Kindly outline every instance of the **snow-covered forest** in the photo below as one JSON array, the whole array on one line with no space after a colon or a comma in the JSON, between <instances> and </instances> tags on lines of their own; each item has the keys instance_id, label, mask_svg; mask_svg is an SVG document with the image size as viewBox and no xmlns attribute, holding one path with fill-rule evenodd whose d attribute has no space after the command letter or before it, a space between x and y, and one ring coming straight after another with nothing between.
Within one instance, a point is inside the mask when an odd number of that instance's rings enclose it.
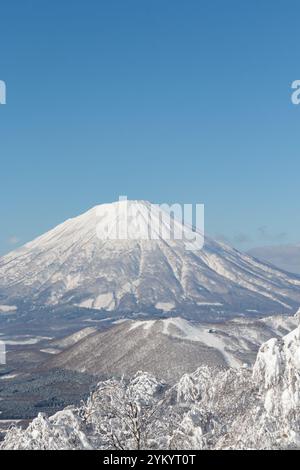
<instances>
[{"instance_id":1,"label":"snow-covered forest","mask_svg":"<svg viewBox=\"0 0 300 470\"><path fill-rule=\"evenodd\" d=\"M262 345L253 368L228 369L201 367L191 374L186 374L171 388L148 373L139 372L130 381L110 379L99 383L86 402L79 407L69 407L50 417L40 414L25 431L15 426L10 429L0 447L2 449L192 449L294 449L300 447L300 326L281 339L271 339Z\"/></svg>"}]
</instances>

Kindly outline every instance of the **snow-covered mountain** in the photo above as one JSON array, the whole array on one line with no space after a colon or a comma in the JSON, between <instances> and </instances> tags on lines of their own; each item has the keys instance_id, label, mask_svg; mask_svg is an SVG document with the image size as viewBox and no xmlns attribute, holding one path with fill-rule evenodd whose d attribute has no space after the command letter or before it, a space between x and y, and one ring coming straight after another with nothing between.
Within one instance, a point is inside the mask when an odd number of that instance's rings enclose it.
<instances>
[{"instance_id":1,"label":"snow-covered mountain","mask_svg":"<svg viewBox=\"0 0 300 470\"><path fill-rule=\"evenodd\" d=\"M188 237L195 235L191 228L174 221L161 223L165 215L160 209L153 212L153 206L147 201L121 201L116 203L97 206L80 216L66 221L47 233L0 259L0 300L2 311L14 315L16 311L14 306L29 305L35 307L65 305L98 310L123 313L136 312L174 312L187 317L200 318L213 311L215 317L238 314L290 313L300 304L300 276L292 275L263 263L224 244L216 242L206 237L203 249L198 251L187 250L184 239L165 239L159 230L160 226L167 233L173 223ZM113 234L116 230L123 231L126 222L134 239L109 239L107 233ZM150 220L155 239L147 240Z\"/></svg>"}]
</instances>

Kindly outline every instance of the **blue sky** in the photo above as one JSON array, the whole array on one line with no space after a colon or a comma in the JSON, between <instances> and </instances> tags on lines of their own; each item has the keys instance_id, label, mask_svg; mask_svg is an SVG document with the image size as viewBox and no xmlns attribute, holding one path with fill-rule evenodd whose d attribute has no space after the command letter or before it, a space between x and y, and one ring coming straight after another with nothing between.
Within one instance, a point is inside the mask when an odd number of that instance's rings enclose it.
<instances>
[{"instance_id":1,"label":"blue sky","mask_svg":"<svg viewBox=\"0 0 300 470\"><path fill-rule=\"evenodd\" d=\"M205 203L207 232L214 236L223 237L239 248L300 241L299 153L300 139L300 108L291 103L291 82L300 78L299 46L300 38L299 22L300 4L296 1L188 0L109 0L103 1L12 0L1 4L0 55L0 79L7 83L7 104L0 107L0 253L4 253L42 233L69 217L76 215L96 204L116 200L122 193L133 199L145 199L155 202Z\"/></svg>"}]
</instances>

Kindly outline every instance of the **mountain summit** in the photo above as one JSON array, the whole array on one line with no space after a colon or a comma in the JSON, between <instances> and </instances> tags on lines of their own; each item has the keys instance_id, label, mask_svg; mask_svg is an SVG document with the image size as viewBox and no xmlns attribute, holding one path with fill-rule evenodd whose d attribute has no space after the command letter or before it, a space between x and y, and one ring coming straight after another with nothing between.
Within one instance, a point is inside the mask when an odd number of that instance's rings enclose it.
<instances>
[{"instance_id":1,"label":"mountain summit","mask_svg":"<svg viewBox=\"0 0 300 470\"><path fill-rule=\"evenodd\" d=\"M160 208L145 201L121 201L97 206L76 218L70 219L31 242L0 259L0 305L8 311L23 303L36 307L61 305L76 306L81 308L124 313L135 312L153 313L172 312L191 318L202 318L211 313L217 317L238 314L257 314L290 312L298 307L300 302L300 278L263 263L224 244L216 242L206 237L203 249L187 250L187 242L201 235L172 217Z\"/></svg>"}]
</instances>

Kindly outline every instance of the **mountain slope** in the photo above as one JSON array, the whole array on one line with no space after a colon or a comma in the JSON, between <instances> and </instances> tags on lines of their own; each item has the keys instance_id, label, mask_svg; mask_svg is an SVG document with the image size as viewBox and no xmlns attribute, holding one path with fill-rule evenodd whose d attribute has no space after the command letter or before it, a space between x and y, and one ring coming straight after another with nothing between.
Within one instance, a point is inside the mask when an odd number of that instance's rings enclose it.
<instances>
[{"instance_id":1,"label":"mountain slope","mask_svg":"<svg viewBox=\"0 0 300 470\"><path fill-rule=\"evenodd\" d=\"M216 366L238 368L245 364L252 365L261 344L274 336L281 337L295 327L298 323L298 317L278 317L274 316L259 320L238 319L216 324L202 324L191 322L179 317L166 319L145 321L137 320L118 321L116 325L106 330L96 332L82 339L60 353L52 357L42 365L42 370L57 369L72 370L78 372L110 377L112 375L130 377L139 370L143 370L153 374L160 379L169 382L179 379L182 374L191 372L201 365ZM77 338L83 336L79 332Z\"/></svg>"},{"instance_id":2,"label":"mountain slope","mask_svg":"<svg viewBox=\"0 0 300 470\"><path fill-rule=\"evenodd\" d=\"M153 215L151 203L142 201L124 201L95 207L82 215L68 220L42 236L0 259L0 303L7 308L24 303L35 306L75 305L83 308L119 312L149 312L175 311L187 317L198 317L213 312L216 317L250 312L254 314L273 312L284 313L296 308L300 302L300 278L270 266L206 237L204 248L198 251L187 251L184 240L166 239L160 234L161 223L159 218L165 215L159 208ZM126 221L132 234L140 234L139 239L107 239L106 232L114 233L116 228L123 230ZM154 240L146 240L150 220L156 236ZM177 226L187 236L195 235L191 229L176 222ZM163 231L171 230L171 223L163 222Z\"/></svg>"}]
</instances>

